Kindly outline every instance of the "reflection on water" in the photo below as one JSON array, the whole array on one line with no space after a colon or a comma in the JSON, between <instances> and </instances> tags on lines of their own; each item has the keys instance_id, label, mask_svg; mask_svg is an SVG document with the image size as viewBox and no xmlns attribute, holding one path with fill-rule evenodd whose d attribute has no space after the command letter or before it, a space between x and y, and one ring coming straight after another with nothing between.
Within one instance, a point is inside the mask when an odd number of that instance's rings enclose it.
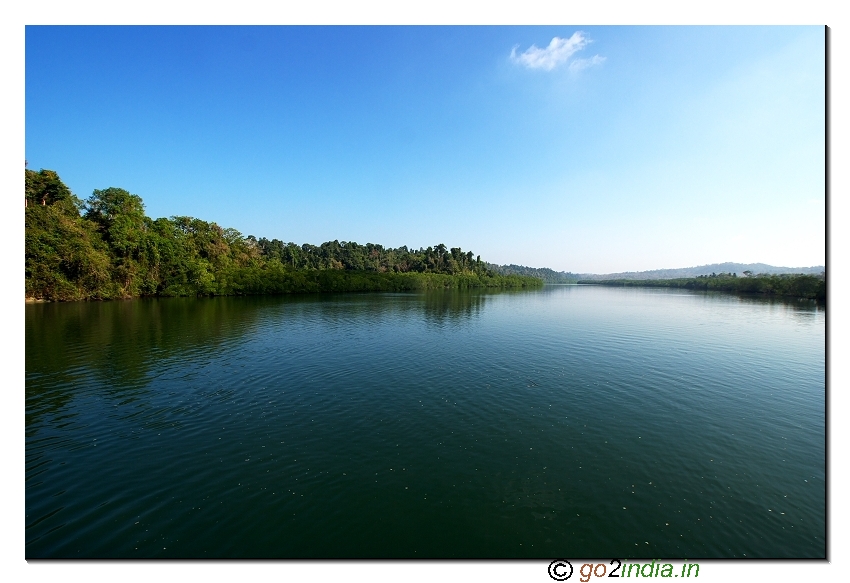
<instances>
[{"instance_id":1,"label":"reflection on water","mask_svg":"<svg viewBox=\"0 0 850 583\"><path fill-rule=\"evenodd\" d=\"M74 385L90 374L108 395L132 399L134 393L145 388L153 365L164 360L194 357L197 353L212 356L248 335L257 334L257 328L291 320L310 319L332 329L342 323L357 321L379 322L399 318L423 318L425 322L439 326L447 322L458 324L477 317L490 293L449 291L418 294L383 294L378 302L374 294L364 294L204 298L198 299L176 298L105 302L46 303L26 305L26 368L29 378L28 389L45 389L34 380L51 374L53 390L40 396L44 410L54 412L72 397ZM41 407L27 413L38 416Z\"/></svg>"},{"instance_id":2,"label":"reflection on water","mask_svg":"<svg viewBox=\"0 0 850 583\"><path fill-rule=\"evenodd\" d=\"M681 290L548 286L529 292L448 292L147 300L26 306L26 531L27 557L548 557L562 555L642 557L824 556L825 312L815 304Z\"/></svg>"}]
</instances>

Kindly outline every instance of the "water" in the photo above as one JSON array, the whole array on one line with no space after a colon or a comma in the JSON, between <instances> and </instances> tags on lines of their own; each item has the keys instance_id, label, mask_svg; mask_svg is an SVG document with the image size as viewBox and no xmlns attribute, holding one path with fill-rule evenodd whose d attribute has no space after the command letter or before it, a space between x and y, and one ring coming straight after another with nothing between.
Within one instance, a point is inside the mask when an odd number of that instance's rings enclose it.
<instances>
[{"instance_id":1,"label":"water","mask_svg":"<svg viewBox=\"0 0 850 583\"><path fill-rule=\"evenodd\" d=\"M778 302L675 290L549 286L539 291L493 293L355 294L322 296L144 300L140 301L26 305L26 557L616 557L620 558L825 557L825 311L809 302Z\"/></svg>"}]
</instances>

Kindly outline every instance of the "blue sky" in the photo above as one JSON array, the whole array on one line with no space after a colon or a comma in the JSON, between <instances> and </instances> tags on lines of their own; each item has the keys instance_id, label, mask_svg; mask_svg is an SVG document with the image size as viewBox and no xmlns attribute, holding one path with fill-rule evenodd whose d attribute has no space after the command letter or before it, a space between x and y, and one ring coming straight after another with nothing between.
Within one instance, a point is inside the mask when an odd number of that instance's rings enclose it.
<instances>
[{"instance_id":1,"label":"blue sky","mask_svg":"<svg viewBox=\"0 0 850 583\"><path fill-rule=\"evenodd\" d=\"M26 31L26 156L30 169L53 168L82 199L98 188L119 186L143 197L149 216L191 215L258 236L314 244L333 239L419 247L442 243L473 251L489 261L581 272L640 270L730 261L806 266L825 263L825 120L824 29L820 27L624 27L620 26L458 27L135 27L27 26Z\"/></svg>"}]
</instances>

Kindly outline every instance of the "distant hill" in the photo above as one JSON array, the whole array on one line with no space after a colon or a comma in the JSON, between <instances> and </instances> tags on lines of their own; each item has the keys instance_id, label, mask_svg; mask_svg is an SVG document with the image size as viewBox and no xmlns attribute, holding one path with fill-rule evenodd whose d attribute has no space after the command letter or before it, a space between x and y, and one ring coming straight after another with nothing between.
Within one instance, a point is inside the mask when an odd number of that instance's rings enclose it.
<instances>
[{"instance_id":1,"label":"distant hill","mask_svg":"<svg viewBox=\"0 0 850 583\"><path fill-rule=\"evenodd\" d=\"M576 283L582 276L569 272L557 272L548 268L536 268L511 264L509 265L498 265L487 263L486 267L490 270L501 275L519 275L535 277L541 279L547 283Z\"/></svg>"},{"instance_id":2,"label":"distant hill","mask_svg":"<svg viewBox=\"0 0 850 583\"><path fill-rule=\"evenodd\" d=\"M816 275L825 271L825 266L797 267L779 267L761 263L746 264L740 263L727 262L722 263L683 268L601 274L561 272L546 268L536 268L512 264L506 265L486 264L487 268L496 273L504 275L519 275L535 277L541 279L547 283L575 283L580 280L647 279L668 279L694 277L701 275L707 275L725 273L734 273L741 277L744 271L749 271L755 274L811 274Z\"/></svg>"},{"instance_id":3,"label":"distant hill","mask_svg":"<svg viewBox=\"0 0 850 583\"><path fill-rule=\"evenodd\" d=\"M816 275L825 271L825 266L799 267L780 267L759 263L748 264L728 262L676 269L664 269L635 272L627 272L603 274L578 274L579 279L586 280L633 279L667 279L682 278L724 273L734 273L741 277L744 271L749 271L755 274L811 274Z\"/></svg>"}]
</instances>

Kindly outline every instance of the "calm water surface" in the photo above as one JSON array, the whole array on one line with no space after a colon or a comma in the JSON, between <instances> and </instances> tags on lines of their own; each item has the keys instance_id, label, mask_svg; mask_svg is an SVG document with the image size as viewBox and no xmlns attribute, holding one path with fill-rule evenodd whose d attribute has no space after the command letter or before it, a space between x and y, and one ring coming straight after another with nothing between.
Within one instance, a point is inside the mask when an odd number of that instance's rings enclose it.
<instances>
[{"instance_id":1,"label":"calm water surface","mask_svg":"<svg viewBox=\"0 0 850 583\"><path fill-rule=\"evenodd\" d=\"M549 286L532 292L393 294L152 300L26 305L26 557L687 557L825 557L825 312L811 303L785 303L674 290Z\"/></svg>"}]
</instances>

